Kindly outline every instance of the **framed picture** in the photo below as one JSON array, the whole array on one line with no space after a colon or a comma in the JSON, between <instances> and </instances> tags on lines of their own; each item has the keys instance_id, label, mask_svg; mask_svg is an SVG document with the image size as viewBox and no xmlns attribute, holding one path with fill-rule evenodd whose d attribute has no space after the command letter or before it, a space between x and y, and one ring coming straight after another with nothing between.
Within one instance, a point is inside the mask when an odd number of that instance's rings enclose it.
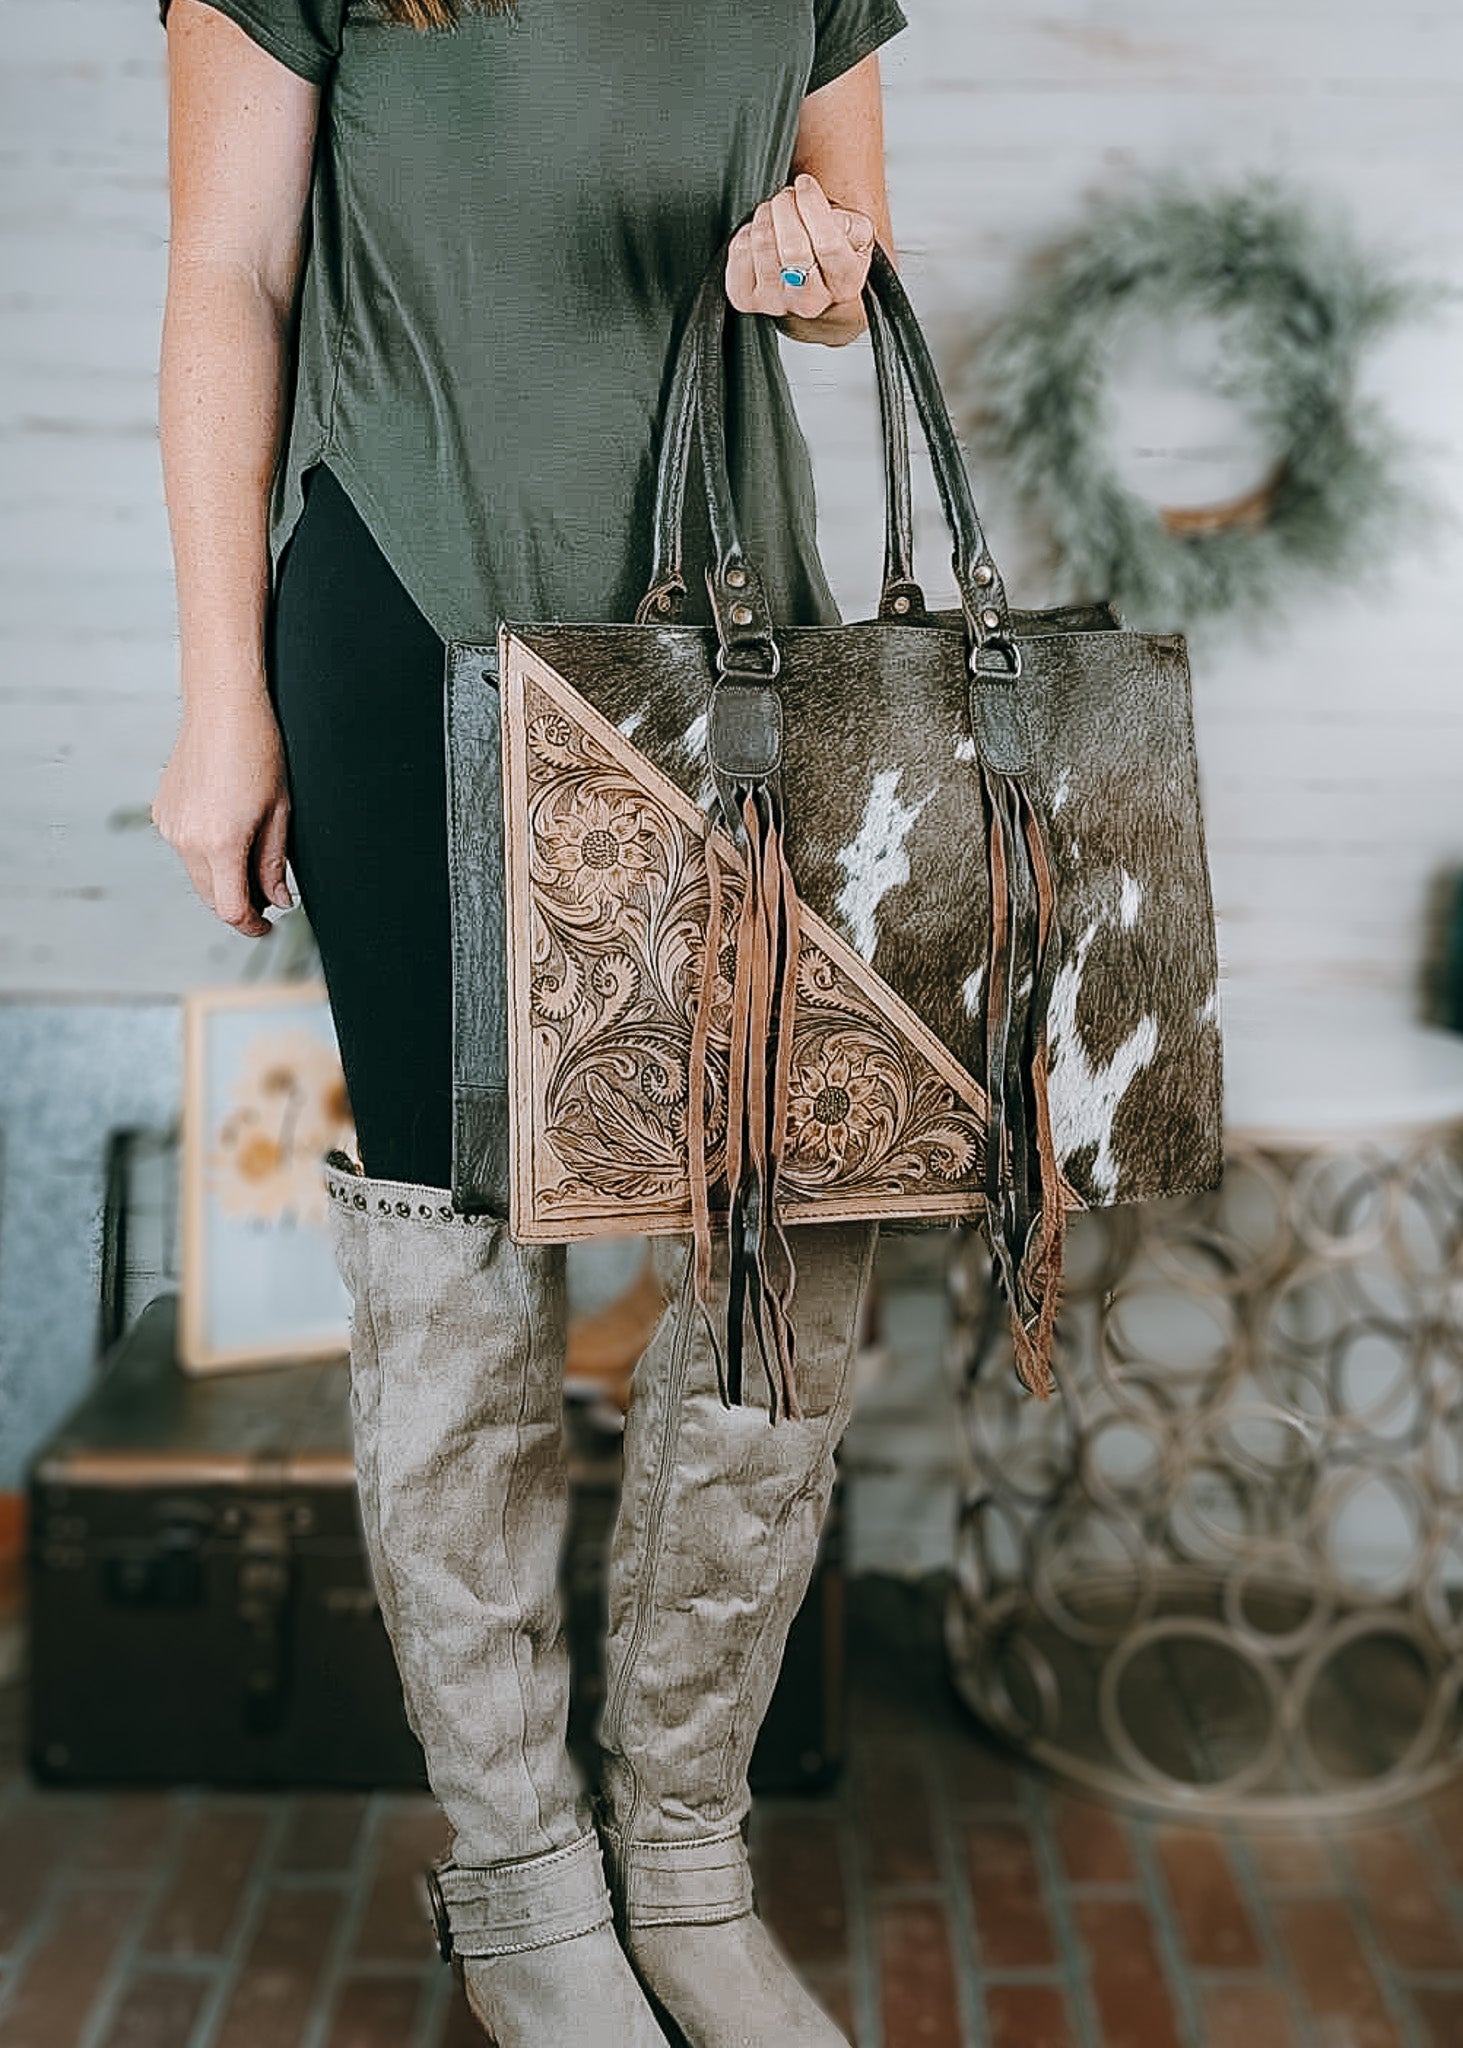
<instances>
[{"instance_id":1,"label":"framed picture","mask_svg":"<svg viewBox=\"0 0 1463 2048\"><path fill-rule=\"evenodd\" d=\"M337 1272L329 1235L321 1168L324 1153L334 1146L355 1149L350 1109L323 983L294 981L191 991L185 998L180 1364L197 1372L346 1353L349 1298Z\"/></svg>"}]
</instances>

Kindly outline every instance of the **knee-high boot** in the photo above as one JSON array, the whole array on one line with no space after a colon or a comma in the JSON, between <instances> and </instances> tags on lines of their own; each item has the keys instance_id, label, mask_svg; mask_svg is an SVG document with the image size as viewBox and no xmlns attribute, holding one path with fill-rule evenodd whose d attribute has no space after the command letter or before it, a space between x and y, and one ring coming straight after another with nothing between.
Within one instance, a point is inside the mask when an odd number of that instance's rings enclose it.
<instances>
[{"instance_id":1,"label":"knee-high boot","mask_svg":"<svg viewBox=\"0 0 1463 2048\"><path fill-rule=\"evenodd\" d=\"M670 1304L636 1373L625 1439L624 1492L612 1550L605 1703L600 1732L605 1764L603 1828L625 1948L654 2002L693 2048L828 2048L844 2039L805 1991L755 1913L742 1826L751 1805L746 1771L779 1671L787 1635L810 1579L834 1477L834 1455L849 1413L853 1352L877 1232L872 1225L820 1225L792 1232L799 1272L793 1306L801 1420L770 1423L765 1405L722 1406L710 1340L692 1294L688 1240L661 1240L656 1257ZM725 1273L717 1266L715 1309L724 1301Z\"/></svg>"},{"instance_id":2,"label":"knee-high boot","mask_svg":"<svg viewBox=\"0 0 1463 2048\"><path fill-rule=\"evenodd\" d=\"M372 1574L433 1789L453 1829L451 1856L433 1873L440 1936L462 1963L469 2003L499 2048L665 2048L614 1931L600 1846L565 1744L569 1670L556 1584L568 1497L561 1425L565 1311L562 1251L517 1246L499 1221L454 1213L447 1190L365 1177L344 1154L331 1153L324 1169L337 1262L351 1298L351 1400L361 1511Z\"/></svg>"}]
</instances>

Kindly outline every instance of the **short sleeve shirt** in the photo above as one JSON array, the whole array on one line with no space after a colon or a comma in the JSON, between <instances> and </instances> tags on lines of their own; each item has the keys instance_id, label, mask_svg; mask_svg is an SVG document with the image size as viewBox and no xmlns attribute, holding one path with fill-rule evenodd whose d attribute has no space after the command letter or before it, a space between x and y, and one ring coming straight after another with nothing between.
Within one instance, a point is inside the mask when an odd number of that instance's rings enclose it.
<instances>
[{"instance_id":1,"label":"short sleeve shirt","mask_svg":"<svg viewBox=\"0 0 1463 2048\"><path fill-rule=\"evenodd\" d=\"M290 426L271 495L270 542L275 566L303 505L303 477L318 462L333 469L417 605L443 639L492 639L499 621L629 619L648 583L655 466L675 346L704 273L726 237L787 179L803 96L835 79L906 25L898 0L525 0L511 14L466 9L455 29L422 31L386 20L375 0L206 0L322 94ZM812 476L770 319L743 315L728 327L728 423L735 492L749 550L785 623L833 623L838 616L817 554ZM687 544L692 616L699 616L700 562Z\"/></svg>"}]
</instances>

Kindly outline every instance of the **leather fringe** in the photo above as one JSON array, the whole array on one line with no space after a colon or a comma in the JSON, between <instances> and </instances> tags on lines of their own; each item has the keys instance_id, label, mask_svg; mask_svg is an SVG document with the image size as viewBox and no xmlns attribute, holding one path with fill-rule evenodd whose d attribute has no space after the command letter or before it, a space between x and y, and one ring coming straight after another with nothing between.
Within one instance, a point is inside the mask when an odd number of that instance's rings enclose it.
<instances>
[{"instance_id":1,"label":"leather fringe","mask_svg":"<svg viewBox=\"0 0 1463 2048\"><path fill-rule=\"evenodd\" d=\"M1048 1100L1048 1012L1057 963L1055 888L1041 820L1019 779L982 769L982 782L988 818L991 936L985 999L986 1087L990 1108L985 1175L986 1214L993 1259L1006 1296L1018 1375L1038 1399L1046 1400L1054 1389L1051 1355L1060 1296L1065 1217Z\"/></svg>"},{"instance_id":2,"label":"leather fringe","mask_svg":"<svg viewBox=\"0 0 1463 2048\"><path fill-rule=\"evenodd\" d=\"M739 790L740 840L746 874L735 935L726 1113L728 1296L725 1332L718 1331L710 1303L713 1248L707 1135L708 1053L723 930L723 889L709 828L706 852L709 893L706 938L689 1055L688 1132L695 1296L711 1336L723 1402L744 1400L745 1327L749 1321L768 1388L771 1419L800 1418L791 1312L797 1270L778 1210L778 1180L785 1148L801 913L785 852L780 796L761 782ZM1048 1013L1057 964L1055 888L1042 824L1019 778L981 770L987 816L991 925L985 1008L986 1090L990 1106L984 1190L991 1250L1008 1306L1018 1377L1042 1401L1054 1391L1051 1357L1060 1297L1065 1217L1048 1100Z\"/></svg>"},{"instance_id":3,"label":"leather fringe","mask_svg":"<svg viewBox=\"0 0 1463 2048\"><path fill-rule=\"evenodd\" d=\"M797 1270L779 1212L778 1179L786 1143L801 909L785 853L780 799L772 786L760 782L740 790L740 844L747 866L735 940L726 1118L728 1299L724 1346L711 1313L712 1237L706 1137L707 1055L722 928L722 883L708 833L709 904L703 968L689 1058L688 1112L694 1283L697 1302L710 1330L723 1402L744 1400L745 1329L749 1319L768 1389L771 1420L800 1418L791 1309Z\"/></svg>"}]
</instances>

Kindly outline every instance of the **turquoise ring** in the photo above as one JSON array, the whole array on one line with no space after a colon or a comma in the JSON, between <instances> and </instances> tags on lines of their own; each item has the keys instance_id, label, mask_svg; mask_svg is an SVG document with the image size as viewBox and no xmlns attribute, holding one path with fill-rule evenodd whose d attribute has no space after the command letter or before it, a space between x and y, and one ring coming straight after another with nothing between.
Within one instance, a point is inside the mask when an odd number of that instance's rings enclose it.
<instances>
[{"instance_id":1,"label":"turquoise ring","mask_svg":"<svg viewBox=\"0 0 1463 2048\"><path fill-rule=\"evenodd\" d=\"M782 269L781 274L782 282L790 288L800 288L806 285L809 274L807 270L794 266L787 266Z\"/></svg>"}]
</instances>

